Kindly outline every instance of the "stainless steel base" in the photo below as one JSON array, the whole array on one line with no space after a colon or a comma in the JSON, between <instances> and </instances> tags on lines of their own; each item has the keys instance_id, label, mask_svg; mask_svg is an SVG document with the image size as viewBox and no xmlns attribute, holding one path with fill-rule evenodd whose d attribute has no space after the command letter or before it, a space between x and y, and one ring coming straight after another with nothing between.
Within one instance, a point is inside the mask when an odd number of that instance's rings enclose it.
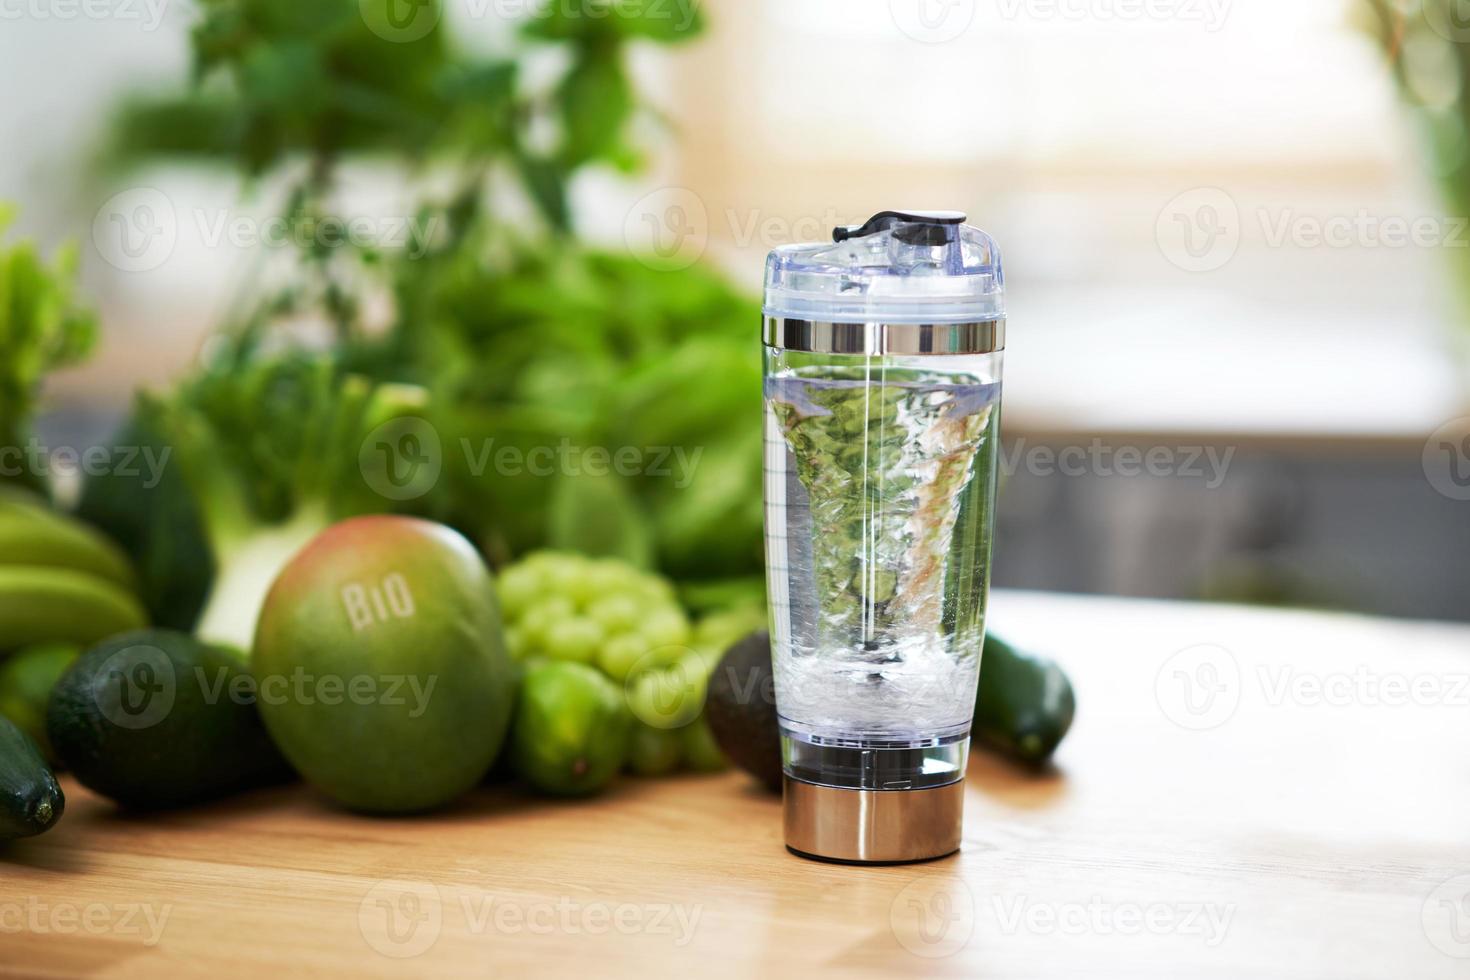
<instances>
[{"instance_id":1,"label":"stainless steel base","mask_svg":"<svg viewBox=\"0 0 1470 980\"><path fill-rule=\"evenodd\" d=\"M908 863L943 857L959 849L962 834L963 780L935 788L916 790L868 791L819 786L786 776L783 781L784 832L787 848L802 856L832 861L859 863Z\"/></svg>"}]
</instances>

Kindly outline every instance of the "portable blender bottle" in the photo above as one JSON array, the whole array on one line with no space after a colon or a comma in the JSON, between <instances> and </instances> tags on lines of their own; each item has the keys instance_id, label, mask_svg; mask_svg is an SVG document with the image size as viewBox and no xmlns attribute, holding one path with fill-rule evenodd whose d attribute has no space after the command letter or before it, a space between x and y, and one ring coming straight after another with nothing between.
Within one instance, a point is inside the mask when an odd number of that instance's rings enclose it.
<instances>
[{"instance_id":1,"label":"portable blender bottle","mask_svg":"<svg viewBox=\"0 0 1470 980\"><path fill-rule=\"evenodd\" d=\"M997 468L1004 316L1002 268L998 245L956 211L883 212L858 227L835 229L832 242L778 247L767 258L763 301L766 543L773 658L783 751L785 841L802 856L861 863L918 861L950 854L960 846L964 776L984 629Z\"/></svg>"}]
</instances>

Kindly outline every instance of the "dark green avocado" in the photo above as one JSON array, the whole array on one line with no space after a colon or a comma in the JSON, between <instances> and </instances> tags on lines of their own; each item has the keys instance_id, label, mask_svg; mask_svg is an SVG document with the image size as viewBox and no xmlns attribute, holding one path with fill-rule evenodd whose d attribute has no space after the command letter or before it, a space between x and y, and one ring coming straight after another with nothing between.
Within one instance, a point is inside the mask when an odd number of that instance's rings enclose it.
<instances>
[{"instance_id":1,"label":"dark green avocado","mask_svg":"<svg viewBox=\"0 0 1470 980\"><path fill-rule=\"evenodd\" d=\"M82 785L130 809L151 810L188 805L290 778L291 769L267 735L256 708L254 684L238 656L175 631L154 629L120 634L92 647L58 680L47 707L47 731L55 753Z\"/></svg>"},{"instance_id":2,"label":"dark green avocado","mask_svg":"<svg viewBox=\"0 0 1470 980\"><path fill-rule=\"evenodd\" d=\"M780 792L782 783L782 760L769 635L766 630L750 633L727 650L709 680L705 710L705 718L718 746L735 765L753 776L774 792Z\"/></svg>"}]
</instances>

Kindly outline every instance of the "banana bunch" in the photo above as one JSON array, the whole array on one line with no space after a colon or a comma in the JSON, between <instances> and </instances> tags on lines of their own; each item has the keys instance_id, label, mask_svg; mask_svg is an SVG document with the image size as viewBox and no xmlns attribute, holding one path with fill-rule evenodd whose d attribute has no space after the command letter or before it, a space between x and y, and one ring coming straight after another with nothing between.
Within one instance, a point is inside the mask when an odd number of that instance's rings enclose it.
<instances>
[{"instance_id":1,"label":"banana bunch","mask_svg":"<svg viewBox=\"0 0 1470 980\"><path fill-rule=\"evenodd\" d=\"M0 653L35 644L60 642L88 645L109 635L147 625L147 614L136 593L136 576L126 556L100 532L74 519L49 509L39 498L6 492L0 495Z\"/></svg>"}]
</instances>

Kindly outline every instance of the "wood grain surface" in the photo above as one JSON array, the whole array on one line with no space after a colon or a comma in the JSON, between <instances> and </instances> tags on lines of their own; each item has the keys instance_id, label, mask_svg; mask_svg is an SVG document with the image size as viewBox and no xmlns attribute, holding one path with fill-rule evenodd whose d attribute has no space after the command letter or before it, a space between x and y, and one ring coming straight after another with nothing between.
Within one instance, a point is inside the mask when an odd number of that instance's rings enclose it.
<instances>
[{"instance_id":1,"label":"wood grain surface","mask_svg":"<svg viewBox=\"0 0 1470 980\"><path fill-rule=\"evenodd\" d=\"M128 817L70 783L68 813L54 833L0 849L0 974L7 976L808 976L827 974L987 977L1470 977L1470 628L1335 615L1004 592L994 598L992 625L1019 644L1060 658L1078 687L1079 718L1052 771L1032 776L977 752L970 768L963 852L929 865L863 868L819 864L789 856L780 843L779 804L739 774L623 781L591 802L546 802L513 790L486 790L432 818L376 819L341 812L304 787L291 787L168 815Z\"/></svg>"}]
</instances>

